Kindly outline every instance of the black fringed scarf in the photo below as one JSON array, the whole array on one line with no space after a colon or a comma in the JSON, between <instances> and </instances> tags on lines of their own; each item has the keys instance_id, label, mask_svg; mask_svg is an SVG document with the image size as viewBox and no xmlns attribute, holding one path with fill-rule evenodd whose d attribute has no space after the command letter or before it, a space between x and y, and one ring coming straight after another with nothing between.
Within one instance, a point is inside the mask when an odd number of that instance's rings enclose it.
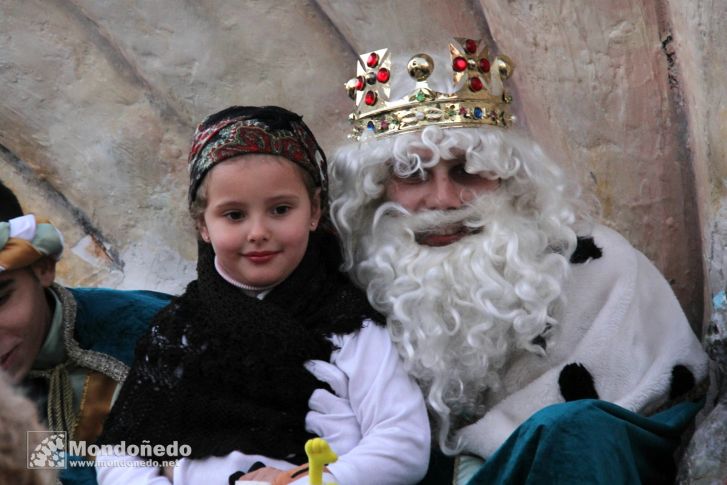
<instances>
[{"instance_id":1,"label":"black fringed scarf","mask_svg":"<svg viewBox=\"0 0 727 485\"><path fill-rule=\"evenodd\" d=\"M365 318L384 321L369 305L363 292L354 287L338 269L340 262L339 248L334 238L319 231L312 235L307 252L298 268L262 301L247 295L221 278L214 268L214 255L210 245L200 242L197 280L190 283L185 292L157 315L150 330L137 345L134 363L118 399L107 420L99 444L141 444L144 440L151 445L186 444L192 448L191 458L222 456L234 451L283 459L298 464L305 462L303 447L310 435L304 428L309 399L314 389L326 386L305 370L303 363L311 359L329 360L333 347L326 336L356 332Z\"/></svg>"}]
</instances>

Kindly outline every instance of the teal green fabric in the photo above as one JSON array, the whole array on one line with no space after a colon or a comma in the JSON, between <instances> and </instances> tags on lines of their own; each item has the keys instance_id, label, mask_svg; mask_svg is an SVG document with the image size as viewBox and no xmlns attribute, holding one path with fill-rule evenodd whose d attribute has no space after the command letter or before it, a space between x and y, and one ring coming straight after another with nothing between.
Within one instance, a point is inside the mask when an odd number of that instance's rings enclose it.
<instances>
[{"instance_id":1,"label":"teal green fabric","mask_svg":"<svg viewBox=\"0 0 727 485\"><path fill-rule=\"evenodd\" d=\"M672 484L677 470L672 455L680 443L680 437L704 403L685 402L647 418L608 402L597 400L580 400L550 406L541 410L521 425L485 463L467 485L498 484Z\"/></svg>"},{"instance_id":2,"label":"teal green fabric","mask_svg":"<svg viewBox=\"0 0 727 485\"><path fill-rule=\"evenodd\" d=\"M52 225L49 223L39 223L36 227L36 232L31 243L41 254L58 258L61 254L63 250L63 242L62 237L58 230Z\"/></svg>"},{"instance_id":3,"label":"teal green fabric","mask_svg":"<svg viewBox=\"0 0 727 485\"><path fill-rule=\"evenodd\" d=\"M51 223L37 223L35 230L35 234L32 241L29 241L32 246L43 255L57 257L62 253L63 247L63 243L62 238L58 230ZM0 250L6 245L10 237L10 222L0 222Z\"/></svg>"},{"instance_id":4,"label":"teal green fabric","mask_svg":"<svg viewBox=\"0 0 727 485\"><path fill-rule=\"evenodd\" d=\"M129 365L131 364L136 343L140 336L148 330L152 317L169 303L172 297L162 293L147 291L126 291L98 288L68 288L76 300L77 310L74 335L82 349L105 353ZM79 466L69 467L59 473L62 485L97 485L95 468ZM69 460L83 461L82 458L70 456Z\"/></svg>"},{"instance_id":5,"label":"teal green fabric","mask_svg":"<svg viewBox=\"0 0 727 485\"><path fill-rule=\"evenodd\" d=\"M77 310L75 334L81 348L107 354L121 361L127 365L131 365L136 342L149 328L151 318L170 302L172 297L166 294L149 291L127 291L99 288L69 288L77 303Z\"/></svg>"},{"instance_id":6,"label":"teal green fabric","mask_svg":"<svg viewBox=\"0 0 727 485\"><path fill-rule=\"evenodd\" d=\"M53 301L53 311L50 326L45 340L38 354L33 363L33 369L40 370L49 369L59 364L65 360L67 354L64 346L63 337L63 314L61 302L55 292L51 290L49 293Z\"/></svg>"},{"instance_id":7,"label":"teal green fabric","mask_svg":"<svg viewBox=\"0 0 727 485\"><path fill-rule=\"evenodd\" d=\"M0 222L0 249L2 249L8 241L10 233L10 226L8 222Z\"/></svg>"},{"instance_id":8,"label":"teal green fabric","mask_svg":"<svg viewBox=\"0 0 727 485\"><path fill-rule=\"evenodd\" d=\"M114 357L130 366L136 341L148 328L152 317L169 302L171 297L165 294L146 291L127 291L104 289L69 289L75 298L77 305L75 328L75 337L83 349L97 351ZM35 370L52 368L66 359L67 354L63 341L63 327L61 302L52 290L55 306L48 335L33 365ZM74 409L78 409L88 370L82 367L71 365L68 370L74 393ZM36 401L43 414L47 406L47 393L37 396Z\"/></svg>"},{"instance_id":9,"label":"teal green fabric","mask_svg":"<svg viewBox=\"0 0 727 485\"><path fill-rule=\"evenodd\" d=\"M54 307L49 330L45 340L33 364L33 370L42 370L51 369L66 360L67 354L64 344L63 337L63 314L61 302L55 292L51 290L49 292L54 301ZM78 410L79 408L88 370L74 365L69 365L67 369L73 391L73 403L74 409ZM38 395L33 398L44 416L47 407L48 394L46 389L44 393Z\"/></svg>"},{"instance_id":10,"label":"teal green fabric","mask_svg":"<svg viewBox=\"0 0 727 485\"><path fill-rule=\"evenodd\" d=\"M67 459L67 468L60 470L59 477L58 477L62 484L63 485L97 485L97 480L95 468L92 466L88 466L88 461L84 458L73 455L69 455ZM75 466L70 465L73 461Z\"/></svg>"}]
</instances>

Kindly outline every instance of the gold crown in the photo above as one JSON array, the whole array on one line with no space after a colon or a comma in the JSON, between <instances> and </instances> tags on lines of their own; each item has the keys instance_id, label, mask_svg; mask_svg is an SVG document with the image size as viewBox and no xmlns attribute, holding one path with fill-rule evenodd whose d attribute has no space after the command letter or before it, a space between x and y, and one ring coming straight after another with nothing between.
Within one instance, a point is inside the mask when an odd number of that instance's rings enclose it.
<instances>
[{"instance_id":1,"label":"gold crown","mask_svg":"<svg viewBox=\"0 0 727 485\"><path fill-rule=\"evenodd\" d=\"M434 91L428 84L427 80L434 70L434 61L429 55L422 53L413 56L407 63L408 74L417 81L414 89L401 99L390 101L391 57L388 49L378 50L361 55L357 67L357 76L345 84L349 96L356 101L356 106L349 118L353 125L352 137L359 140L366 130L376 138L404 132L419 130L431 125L451 127L463 127L483 125L509 126L514 120L508 109L513 98L504 90L502 82L510 77L514 68L512 61L505 55L496 56L490 63L487 46L481 41L462 38L455 38L460 47L449 44L454 85L459 87L453 94Z\"/></svg>"}]
</instances>

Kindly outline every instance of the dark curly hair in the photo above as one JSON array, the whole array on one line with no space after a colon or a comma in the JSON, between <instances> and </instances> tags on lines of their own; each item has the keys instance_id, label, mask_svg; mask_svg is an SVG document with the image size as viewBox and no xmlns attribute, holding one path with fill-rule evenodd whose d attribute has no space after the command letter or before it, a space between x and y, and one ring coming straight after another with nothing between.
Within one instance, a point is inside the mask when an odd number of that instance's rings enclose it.
<instances>
[{"instance_id":1,"label":"dark curly hair","mask_svg":"<svg viewBox=\"0 0 727 485\"><path fill-rule=\"evenodd\" d=\"M6 221L23 215L23 211L14 193L0 180L0 221Z\"/></svg>"}]
</instances>

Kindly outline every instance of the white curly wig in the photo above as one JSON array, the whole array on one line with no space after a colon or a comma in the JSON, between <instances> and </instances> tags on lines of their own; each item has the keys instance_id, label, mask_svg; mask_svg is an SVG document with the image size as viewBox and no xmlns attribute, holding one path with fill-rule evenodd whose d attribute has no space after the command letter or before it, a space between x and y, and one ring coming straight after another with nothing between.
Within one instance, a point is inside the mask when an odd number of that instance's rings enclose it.
<instances>
[{"instance_id":1,"label":"white curly wig","mask_svg":"<svg viewBox=\"0 0 727 485\"><path fill-rule=\"evenodd\" d=\"M388 318L388 328L410 373L421 385L435 417L439 444L444 452L454 453L459 449L451 436L462 421L483 415L489 394L500 392L500 375L507 359L517 351L544 353L544 346L537 344L557 332L557 309L562 303L562 287L577 240L575 224L586 212L578 201L579 190L536 144L512 130L493 127L450 129L428 127L422 131L353 144L339 150L331 166L331 214L343 241L346 269L357 284L366 289L371 303ZM386 184L391 175L406 176L435 166L441 159L459 158L465 159L465 171L502 180L496 191L467 198L461 210L410 212L395 202L385 200ZM470 229L470 234L450 246L432 247L416 244L416 232L458 223ZM431 157L421 156L429 150Z\"/></svg>"}]
</instances>

